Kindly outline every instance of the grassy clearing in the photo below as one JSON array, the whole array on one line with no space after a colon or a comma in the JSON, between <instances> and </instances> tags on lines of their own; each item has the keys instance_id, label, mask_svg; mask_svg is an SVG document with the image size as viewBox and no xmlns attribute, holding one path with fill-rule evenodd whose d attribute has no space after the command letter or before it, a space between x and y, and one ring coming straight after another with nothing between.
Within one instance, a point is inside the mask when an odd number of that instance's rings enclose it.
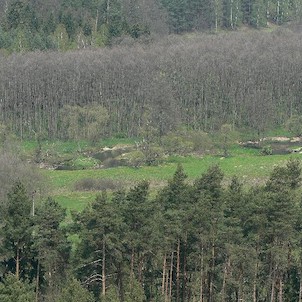
<instances>
[{"instance_id":1,"label":"grassy clearing","mask_svg":"<svg viewBox=\"0 0 302 302\"><path fill-rule=\"evenodd\" d=\"M84 178L107 179L114 181L119 181L122 183L126 183L130 186L135 184L142 180L148 180L153 188L163 185L172 177L176 169L178 163L182 164L190 182L201 176L211 165L218 164L221 168L225 175L226 183L232 176L237 175L242 182L247 186L259 183L263 183L267 178L275 165L284 165L287 160L292 157L301 158L300 154L287 155L259 156L259 150L234 147L231 151L232 156L225 158L217 156L207 156L203 157L189 156L184 157L180 156L169 157L165 163L159 166L154 166L137 168L125 167L119 167L107 169L92 169L69 171L43 170L42 173L46 175L53 190L53 197L63 206L69 209L76 210L82 210L86 204L93 200L98 192L92 191L87 192L75 191L74 187L76 182Z\"/></svg>"},{"instance_id":2,"label":"grassy clearing","mask_svg":"<svg viewBox=\"0 0 302 302\"><path fill-rule=\"evenodd\" d=\"M294 157L300 158L302 155L298 154L294 154L266 156L261 156L259 149L246 148L236 145L232 146L229 151L231 156L226 158L219 156L208 155L203 157L199 156L171 156L158 166L145 166L140 168L122 167L118 167L106 169L95 169L96 165L95 160L85 156L87 151L98 150L102 147L112 147L118 145L133 144L135 139L125 139L115 138L103 140L96 146L92 146L87 142L83 141L77 142L65 142L59 141L53 142L45 141L41 144L44 152L55 153L56 156L69 156L73 159L69 162L82 169L76 170L40 170L49 179L47 184L52 192L52 196L63 206L71 210L81 211L86 204L95 199L98 191L76 191L75 184L79 181L86 179L106 180L120 183L129 187L134 185L142 180L148 180L151 185L153 195L157 189L165 184L167 180L172 177L176 169L178 163L182 164L188 176L190 182L199 177L212 165L218 164L221 168L225 175L225 182L228 182L232 176L237 175L242 182L247 186L259 183L263 183L270 173L275 165L283 165L289 158ZM35 141L24 141L22 145L24 152L29 156L34 153L38 145Z\"/></svg>"}]
</instances>

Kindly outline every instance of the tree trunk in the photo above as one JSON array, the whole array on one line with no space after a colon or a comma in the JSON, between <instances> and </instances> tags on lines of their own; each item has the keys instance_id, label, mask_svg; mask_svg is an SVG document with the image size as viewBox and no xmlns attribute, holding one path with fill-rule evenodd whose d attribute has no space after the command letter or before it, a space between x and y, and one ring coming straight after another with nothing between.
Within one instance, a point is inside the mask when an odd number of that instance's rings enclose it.
<instances>
[{"instance_id":1,"label":"tree trunk","mask_svg":"<svg viewBox=\"0 0 302 302\"><path fill-rule=\"evenodd\" d=\"M166 294L165 293L165 288L166 272L166 253L164 256L163 262L163 266L162 281L162 295Z\"/></svg>"},{"instance_id":2,"label":"tree trunk","mask_svg":"<svg viewBox=\"0 0 302 302\"><path fill-rule=\"evenodd\" d=\"M124 302L124 293L123 278L123 274L122 267L121 263L119 263L118 268L118 283L119 293L120 301L123 302Z\"/></svg>"},{"instance_id":3,"label":"tree trunk","mask_svg":"<svg viewBox=\"0 0 302 302\"><path fill-rule=\"evenodd\" d=\"M36 283L36 290L35 301L38 302L39 298L38 300L39 294L39 280L40 276L39 271L40 267L40 263L39 258L37 264L37 268Z\"/></svg>"},{"instance_id":4,"label":"tree trunk","mask_svg":"<svg viewBox=\"0 0 302 302\"><path fill-rule=\"evenodd\" d=\"M273 268L274 272L273 270L271 285L271 297L270 302L275 302L275 268Z\"/></svg>"},{"instance_id":5,"label":"tree trunk","mask_svg":"<svg viewBox=\"0 0 302 302\"><path fill-rule=\"evenodd\" d=\"M222 302L225 301L225 297L226 285L227 281L228 269L230 266L230 259L229 256L226 262L224 267L223 282L221 292L221 300Z\"/></svg>"},{"instance_id":6,"label":"tree trunk","mask_svg":"<svg viewBox=\"0 0 302 302\"><path fill-rule=\"evenodd\" d=\"M20 266L20 252L19 247L17 247L16 254L16 276L17 280L19 280Z\"/></svg>"},{"instance_id":7,"label":"tree trunk","mask_svg":"<svg viewBox=\"0 0 302 302\"><path fill-rule=\"evenodd\" d=\"M204 277L203 273L204 267L204 257L203 252L204 250L202 246L201 251L201 261L200 278L200 297L199 302L203 302L203 284L204 280L203 280L204 278L202 277Z\"/></svg>"},{"instance_id":8,"label":"tree trunk","mask_svg":"<svg viewBox=\"0 0 302 302\"><path fill-rule=\"evenodd\" d=\"M187 233L186 231L184 244L183 251L184 249L183 263L183 293L182 291L183 296L182 300L183 302L186 301L187 292L186 287L187 289L187 260L186 256L187 252Z\"/></svg>"},{"instance_id":9,"label":"tree trunk","mask_svg":"<svg viewBox=\"0 0 302 302\"><path fill-rule=\"evenodd\" d=\"M180 239L178 239L177 250L177 259L176 276L176 301L179 302L180 300Z\"/></svg>"},{"instance_id":10,"label":"tree trunk","mask_svg":"<svg viewBox=\"0 0 302 302\"><path fill-rule=\"evenodd\" d=\"M105 240L103 236L103 240L102 255L102 296L105 297L106 291L106 270L105 265L106 257L105 244Z\"/></svg>"},{"instance_id":11,"label":"tree trunk","mask_svg":"<svg viewBox=\"0 0 302 302\"><path fill-rule=\"evenodd\" d=\"M107 0L107 4L106 11L107 15L106 19L106 23L109 24L109 18L110 4L110 0Z\"/></svg>"},{"instance_id":12,"label":"tree trunk","mask_svg":"<svg viewBox=\"0 0 302 302\"><path fill-rule=\"evenodd\" d=\"M139 260L138 269L138 280L142 285L143 281L143 270L144 256L142 255Z\"/></svg>"},{"instance_id":13,"label":"tree trunk","mask_svg":"<svg viewBox=\"0 0 302 302\"><path fill-rule=\"evenodd\" d=\"M169 270L166 270L166 275L165 290L165 302L168 302L169 300Z\"/></svg>"},{"instance_id":14,"label":"tree trunk","mask_svg":"<svg viewBox=\"0 0 302 302\"><path fill-rule=\"evenodd\" d=\"M215 259L215 244L214 239L213 237L212 244L212 251L211 268L210 282L209 291L209 301L212 302L214 301L213 298L214 279L214 275Z\"/></svg>"},{"instance_id":15,"label":"tree trunk","mask_svg":"<svg viewBox=\"0 0 302 302\"><path fill-rule=\"evenodd\" d=\"M132 248L131 257L131 267L130 272L132 280L134 277L134 248Z\"/></svg>"},{"instance_id":16,"label":"tree trunk","mask_svg":"<svg viewBox=\"0 0 302 302\"><path fill-rule=\"evenodd\" d=\"M299 294L299 302L302 302L302 282L301 273L300 275L300 279Z\"/></svg>"},{"instance_id":17,"label":"tree trunk","mask_svg":"<svg viewBox=\"0 0 302 302\"><path fill-rule=\"evenodd\" d=\"M173 279L172 281L173 277L173 266L174 254L174 250L171 254L171 258L170 271L169 282L170 280L169 287L169 301L171 301L172 297L172 291Z\"/></svg>"},{"instance_id":18,"label":"tree trunk","mask_svg":"<svg viewBox=\"0 0 302 302\"><path fill-rule=\"evenodd\" d=\"M257 283L258 267L258 259L256 259L255 269L254 274L253 289L253 302L257 302Z\"/></svg>"},{"instance_id":19,"label":"tree trunk","mask_svg":"<svg viewBox=\"0 0 302 302\"><path fill-rule=\"evenodd\" d=\"M280 275L279 284L279 300L278 298L279 302L283 302L283 283L282 278Z\"/></svg>"},{"instance_id":20,"label":"tree trunk","mask_svg":"<svg viewBox=\"0 0 302 302\"><path fill-rule=\"evenodd\" d=\"M238 294L238 302L244 301L243 294L243 272L241 267L240 269L239 283Z\"/></svg>"}]
</instances>

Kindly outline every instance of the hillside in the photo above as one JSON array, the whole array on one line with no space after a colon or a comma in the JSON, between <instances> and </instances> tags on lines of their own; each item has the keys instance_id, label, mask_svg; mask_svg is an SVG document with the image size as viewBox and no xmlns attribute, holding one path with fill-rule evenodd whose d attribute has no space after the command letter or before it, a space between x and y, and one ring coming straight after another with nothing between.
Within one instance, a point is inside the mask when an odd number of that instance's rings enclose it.
<instances>
[{"instance_id":1,"label":"hillside","mask_svg":"<svg viewBox=\"0 0 302 302\"><path fill-rule=\"evenodd\" d=\"M246 26L258 29L267 27L269 23L277 25L281 25L290 21L297 21L301 19L301 0L285 1L279 1L217 0L213 1L207 0L147 0L91 0L87 1L79 0L51 0L47 1L35 0L1 0L0 5L0 49L7 53L50 49L63 51L82 48L97 48L117 44L122 41L145 40L155 36L165 36L172 33L179 34L196 31L217 32L222 29L236 30Z\"/></svg>"}]
</instances>

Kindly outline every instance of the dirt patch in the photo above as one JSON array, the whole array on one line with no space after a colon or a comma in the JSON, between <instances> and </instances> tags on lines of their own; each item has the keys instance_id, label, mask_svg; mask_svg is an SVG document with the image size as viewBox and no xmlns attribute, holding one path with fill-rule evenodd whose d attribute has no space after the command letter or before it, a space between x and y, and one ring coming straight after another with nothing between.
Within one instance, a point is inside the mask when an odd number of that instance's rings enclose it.
<instances>
[{"instance_id":1,"label":"dirt patch","mask_svg":"<svg viewBox=\"0 0 302 302\"><path fill-rule=\"evenodd\" d=\"M268 137L264 138L259 141L248 141L240 143L243 147L251 148L255 148L261 150L265 147L269 146L271 148L272 152L273 155L277 155L288 154L292 153L299 152L301 151L302 143L302 138L300 137L296 137L290 138L282 136L277 136L279 137Z\"/></svg>"}]
</instances>

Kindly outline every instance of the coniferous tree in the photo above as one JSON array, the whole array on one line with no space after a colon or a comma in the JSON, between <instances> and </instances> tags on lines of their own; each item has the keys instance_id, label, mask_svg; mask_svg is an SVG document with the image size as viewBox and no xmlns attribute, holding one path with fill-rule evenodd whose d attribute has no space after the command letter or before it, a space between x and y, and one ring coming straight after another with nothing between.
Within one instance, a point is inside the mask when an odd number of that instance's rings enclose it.
<instances>
[{"instance_id":1,"label":"coniferous tree","mask_svg":"<svg viewBox=\"0 0 302 302\"><path fill-rule=\"evenodd\" d=\"M1 248L6 264L13 263L13 267L8 268L15 274L18 281L21 276L27 275L25 268L29 263L28 253L32 245L33 220L32 217L32 202L27 193L23 184L19 181L17 181L8 194L8 200L7 204L1 204L2 209Z\"/></svg>"},{"instance_id":2,"label":"coniferous tree","mask_svg":"<svg viewBox=\"0 0 302 302\"><path fill-rule=\"evenodd\" d=\"M37 255L36 257L37 261L36 276L35 280L37 293L41 292L41 290L47 293L52 291L56 288L58 283L65 278L65 271L69 262L70 244L67 239L67 235L64 229L60 226L66 216L65 210L56 202L53 199L49 198L35 210L33 238L33 247L35 248Z\"/></svg>"},{"instance_id":3,"label":"coniferous tree","mask_svg":"<svg viewBox=\"0 0 302 302\"><path fill-rule=\"evenodd\" d=\"M116 276L121 261L122 249L121 231L123 227L122 217L112 203L110 203L105 193L96 198L96 200L81 213L77 214L74 218L78 229L80 240L81 240L77 249L77 255L75 260L78 261L77 269L77 273L82 282L94 291L96 295L106 296L106 288L111 284L116 285L118 278L109 279L111 275Z\"/></svg>"},{"instance_id":4,"label":"coniferous tree","mask_svg":"<svg viewBox=\"0 0 302 302\"><path fill-rule=\"evenodd\" d=\"M5 276L5 277L0 284L0 300L4 302L31 302L35 300L34 286L27 281L22 281L17 279L16 276L12 274L9 274Z\"/></svg>"}]
</instances>

